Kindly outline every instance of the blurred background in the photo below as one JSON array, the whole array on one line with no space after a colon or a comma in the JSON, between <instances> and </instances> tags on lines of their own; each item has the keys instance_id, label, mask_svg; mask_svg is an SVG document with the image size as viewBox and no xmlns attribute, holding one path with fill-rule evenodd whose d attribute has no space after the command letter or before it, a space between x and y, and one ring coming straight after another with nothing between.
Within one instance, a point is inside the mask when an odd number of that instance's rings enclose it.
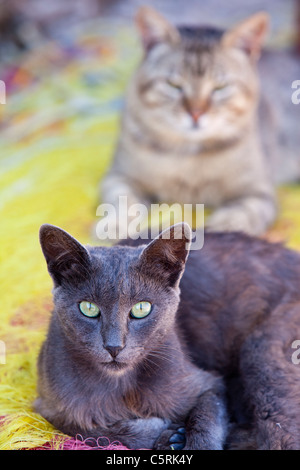
<instances>
[{"instance_id":1,"label":"blurred background","mask_svg":"<svg viewBox=\"0 0 300 470\"><path fill-rule=\"evenodd\" d=\"M133 20L138 7L148 2L136 0L53 0L44 3L40 0L0 0L0 78L6 86L5 104L0 104L0 286L2 304L0 328L0 339L6 346L6 365L0 364L0 416L10 416L14 425L14 437L0 424L0 449L40 446L49 439L52 429L32 412L32 401L35 396L36 370L36 357L45 334L52 306L51 291L52 286L38 242L38 232L41 224L50 223L60 226L84 243L92 242L91 232L96 220L99 181L108 167L116 140L125 87L141 55L141 50ZM300 249L300 190L297 181L290 182L300 169L300 106L291 103L292 82L300 79L300 0L155 0L148 3L174 23L205 24L228 27L260 10L269 11L272 26L260 67L262 86L268 100L274 107L276 136L280 142L279 154L273 156L279 178L278 196L280 207L280 215L276 224L266 235L270 240L286 242L290 247ZM33 429L38 429L38 435L32 438Z\"/></svg>"}]
</instances>

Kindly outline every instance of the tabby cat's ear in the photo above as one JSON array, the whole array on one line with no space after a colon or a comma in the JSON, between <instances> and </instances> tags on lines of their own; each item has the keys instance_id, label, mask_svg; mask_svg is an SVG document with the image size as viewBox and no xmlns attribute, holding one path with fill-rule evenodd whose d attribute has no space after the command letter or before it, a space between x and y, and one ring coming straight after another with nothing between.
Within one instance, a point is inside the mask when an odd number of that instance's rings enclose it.
<instances>
[{"instance_id":1,"label":"tabby cat's ear","mask_svg":"<svg viewBox=\"0 0 300 470\"><path fill-rule=\"evenodd\" d=\"M239 48L245 51L252 59L257 60L260 56L264 40L269 28L269 15L265 12L259 12L245 20L224 34L222 42L225 46Z\"/></svg>"},{"instance_id":2,"label":"tabby cat's ear","mask_svg":"<svg viewBox=\"0 0 300 470\"><path fill-rule=\"evenodd\" d=\"M71 283L76 283L85 279L88 278L90 262L89 254L86 248L65 231L52 225L45 224L40 227L40 244L48 266L48 270L56 286L63 284L64 282Z\"/></svg>"},{"instance_id":3,"label":"tabby cat's ear","mask_svg":"<svg viewBox=\"0 0 300 470\"><path fill-rule=\"evenodd\" d=\"M156 279L158 279L172 287L176 287L178 285L184 270L186 261L189 253L191 240L191 230L188 224L184 223L179 223L163 231L162 233L146 246L140 256L140 261L143 271Z\"/></svg>"},{"instance_id":4,"label":"tabby cat's ear","mask_svg":"<svg viewBox=\"0 0 300 470\"><path fill-rule=\"evenodd\" d=\"M158 12L152 8L147 6L142 6L144 7L140 7L136 16L136 23L141 36L144 47L146 51L149 51L152 47L158 43L164 42L175 43L179 41L180 36L178 30L172 25L162 16Z\"/></svg>"}]
</instances>

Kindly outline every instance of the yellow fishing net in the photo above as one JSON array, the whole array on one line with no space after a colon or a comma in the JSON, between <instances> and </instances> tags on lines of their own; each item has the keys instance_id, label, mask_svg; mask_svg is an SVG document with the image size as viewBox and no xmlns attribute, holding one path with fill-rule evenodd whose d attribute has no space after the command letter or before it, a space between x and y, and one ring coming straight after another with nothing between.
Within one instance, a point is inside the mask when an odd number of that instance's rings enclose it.
<instances>
[{"instance_id":1,"label":"yellow fishing net","mask_svg":"<svg viewBox=\"0 0 300 470\"><path fill-rule=\"evenodd\" d=\"M52 306L51 291L52 285L38 241L38 232L41 224L48 223L60 226L84 243L93 243L91 232L96 219L99 180L108 166L116 138L124 88L140 52L132 32L117 25L108 25L96 22L70 36L68 45L53 43L41 45L40 49L26 55L18 65L12 64L7 77L7 105L0 105L0 140L1 144L0 165L0 281L1 297L0 330L0 449L36 448L50 442L50 448L60 448L64 438L47 421L33 412L32 405L36 395L36 361L39 349L45 335ZM300 248L300 235L299 186L280 188L279 196L282 211L277 224L268 234L272 240L286 240L290 247Z\"/></svg>"},{"instance_id":2,"label":"yellow fishing net","mask_svg":"<svg viewBox=\"0 0 300 470\"><path fill-rule=\"evenodd\" d=\"M93 242L91 238L92 228L96 221L99 182L109 163L116 137L124 88L139 53L133 35L126 29L113 24L108 27L104 24L95 22L69 38L71 42L66 46L56 43L42 45L40 49L25 56L20 64L12 68L7 84L6 104L0 108L0 140L1 144L0 167L0 286L1 291L0 352L0 416L5 418L0 427L0 449L36 448L51 440L56 434L49 423L31 410L36 393L36 357L45 335L52 306L51 294L52 284L39 246L38 235L40 224L49 223L62 227L84 243ZM58 447L60 442L56 437L53 447Z\"/></svg>"}]
</instances>

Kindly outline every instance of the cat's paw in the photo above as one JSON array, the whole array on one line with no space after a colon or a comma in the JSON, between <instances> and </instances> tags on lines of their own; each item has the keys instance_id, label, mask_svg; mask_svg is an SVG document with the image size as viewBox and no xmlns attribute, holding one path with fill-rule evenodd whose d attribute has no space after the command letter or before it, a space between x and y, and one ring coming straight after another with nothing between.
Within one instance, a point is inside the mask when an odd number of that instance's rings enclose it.
<instances>
[{"instance_id":1,"label":"cat's paw","mask_svg":"<svg viewBox=\"0 0 300 470\"><path fill-rule=\"evenodd\" d=\"M249 216L246 211L242 211L240 207L225 207L217 210L208 218L206 227L208 231L243 231L249 234L253 235L257 234L259 229L251 223Z\"/></svg>"},{"instance_id":2,"label":"cat's paw","mask_svg":"<svg viewBox=\"0 0 300 470\"><path fill-rule=\"evenodd\" d=\"M160 436L157 440L154 446L154 449L159 450L182 450L184 447L186 442L185 433L185 428L182 426L179 427L174 424L167 429L162 432Z\"/></svg>"}]
</instances>

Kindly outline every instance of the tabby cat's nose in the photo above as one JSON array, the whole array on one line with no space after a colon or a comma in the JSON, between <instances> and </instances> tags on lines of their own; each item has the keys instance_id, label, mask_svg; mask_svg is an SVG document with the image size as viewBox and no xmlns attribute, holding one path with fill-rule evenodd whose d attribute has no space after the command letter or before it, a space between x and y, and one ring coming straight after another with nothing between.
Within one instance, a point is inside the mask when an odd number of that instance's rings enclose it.
<instances>
[{"instance_id":1,"label":"tabby cat's nose","mask_svg":"<svg viewBox=\"0 0 300 470\"><path fill-rule=\"evenodd\" d=\"M199 122L198 121L201 115L205 112L202 111L204 110L198 109L194 110L191 110L190 113L191 116L193 121L195 124Z\"/></svg>"},{"instance_id":2,"label":"tabby cat's nose","mask_svg":"<svg viewBox=\"0 0 300 470\"><path fill-rule=\"evenodd\" d=\"M108 345L104 348L109 352L113 359L115 359L121 351L122 350L124 349L124 346L112 346Z\"/></svg>"}]
</instances>

